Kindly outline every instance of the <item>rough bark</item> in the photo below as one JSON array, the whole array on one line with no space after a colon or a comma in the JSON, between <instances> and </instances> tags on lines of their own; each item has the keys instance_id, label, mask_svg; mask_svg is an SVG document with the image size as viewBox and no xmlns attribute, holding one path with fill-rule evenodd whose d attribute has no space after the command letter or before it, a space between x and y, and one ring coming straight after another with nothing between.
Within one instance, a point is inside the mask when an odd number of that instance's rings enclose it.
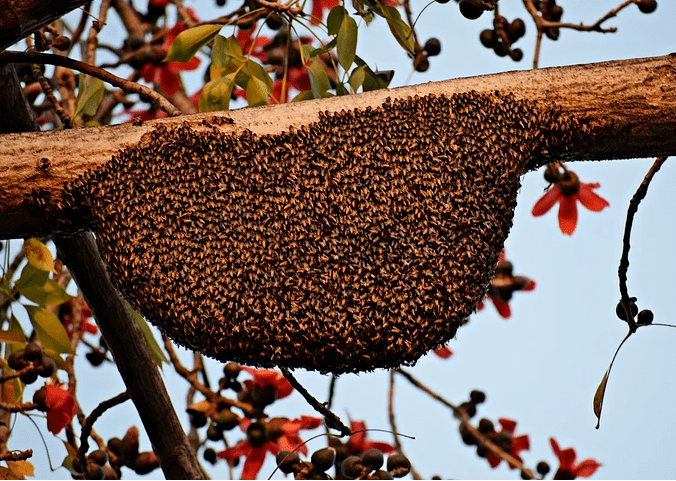
<instances>
[{"instance_id":1,"label":"rough bark","mask_svg":"<svg viewBox=\"0 0 676 481\"><path fill-rule=\"evenodd\" d=\"M0 51L15 43L73 10L87 3L90 0L0 0L0 47Z\"/></svg>"},{"instance_id":2,"label":"rough bark","mask_svg":"<svg viewBox=\"0 0 676 481\"><path fill-rule=\"evenodd\" d=\"M335 111L378 106L387 98L403 98L416 95L447 94L470 91L512 93L518 98L556 104L564 111L591 125L594 135L572 146L569 151L573 158L583 160L603 160L676 154L676 54L668 56L507 73L459 79L321 100L223 112L199 114L144 123L141 127L128 124L119 126L24 134L11 134L0 137L0 216L4 221L0 227L0 238L27 236L44 230L46 220L41 212L29 209L26 196L32 189L58 200L63 185L87 170L107 162L116 151L141 141L143 136L161 124L169 127L186 124L199 130L205 120L213 123L230 118L233 123L220 123L221 131L237 133L247 129L259 134L273 134L318 120L319 111Z\"/></svg>"},{"instance_id":3,"label":"rough bark","mask_svg":"<svg viewBox=\"0 0 676 481\"><path fill-rule=\"evenodd\" d=\"M145 340L134 319L129 306L112 285L92 234L88 233L54 239L62 259L80 288L88 304L93 310L102 333L113 355L130 397L135 405L166 478L171 479L204 479L205 476L181 426L160 374L148 350Z\"/></svg>"},{"instance_id":4,"label":"rough bark","mask_svg":"<svg viewBox=\"0 0 676 481\"><path fill-rule=\"evenodd\" d=\"M103 262L98 254L96 244L91 234L79 234L72 237L54 239L61 257L66 264L96 316L99 327L114 357L131 399L135 404L165 475L168 479L203 479L205 476L181 426L157 367L150 354L145 340L139 329L128 305L112 285ZM12 65L0 66L0 84L4 87L0 96L0 132L32 131L39 128L24 97ZM0 438L6 440L7 434L0 433ZM3 388L12 384L4 383Z\"/></svg>"}]
</instances>

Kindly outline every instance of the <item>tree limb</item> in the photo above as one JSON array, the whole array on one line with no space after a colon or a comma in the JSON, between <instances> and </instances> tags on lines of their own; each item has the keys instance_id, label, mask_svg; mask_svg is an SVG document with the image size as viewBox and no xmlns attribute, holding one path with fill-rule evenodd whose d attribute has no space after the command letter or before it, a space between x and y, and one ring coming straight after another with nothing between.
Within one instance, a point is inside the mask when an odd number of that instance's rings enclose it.
<instances>
[{"instance_id":1,"label":"tree limb","mask_svg":"<svg viewBox=\"0 0 676 481\"><path fill-rule=\"evenodd\" d=\"M594 133L568 148L571 158L581 160L600 160L669 155L676 155L676 54L660 57L628 60L481 76L319 100L221 112L205 113L147 122L140 126L127 124L119 126L24 134L11 134L0 137L0 215L4 221L0 227L0 238L12 238L45 233L48 219L43 211L30 208L31 203L27 198L31 191L40 192L47 201L60 199L63 185L90 169L94 169L108 161L116 151L143 141L143 137L161 124L170 128L186 125L198 130L217 125L224 134L250 130L257 134L274 134L319 120L320 111L336 111L379 106L387 98L403 98L433 94L452 94L466 91L513 93L517 98L555 104L564 112L589 123Z\"/></svg>"}]
</instances>

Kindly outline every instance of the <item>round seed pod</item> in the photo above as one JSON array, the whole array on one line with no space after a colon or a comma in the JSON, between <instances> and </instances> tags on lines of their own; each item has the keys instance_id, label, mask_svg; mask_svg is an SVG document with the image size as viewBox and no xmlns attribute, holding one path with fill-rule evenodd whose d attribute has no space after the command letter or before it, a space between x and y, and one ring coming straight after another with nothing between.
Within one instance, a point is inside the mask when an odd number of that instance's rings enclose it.
<instances>
[{"instance_id":1,"label":"round seed pod","mask_svg":"<svg viewBox=\"0 0 676 481\"><path fill-rule=\"evenodd\" d=\"M316 451L312 454L311 458L311 462L317 472L318 471L324 472L329 469L334 465L336 458L336 451L333 447L328 447Z\"/></svg>"},{"instance_id":2,"label":"round seed pod","mask_svg":"<svg viewBox=\"0 0 676 481\"><path fill-rule=\"evenodd\" d=\"M412 364L425 353L449 341L485 295L511 224L522 173L558 157L583 128L555 107L495 94L470 92L445 96L429 96L389 100L376 107L320 114L318 121L273 136L183 125L170 130L160 125L135 145L123 148L107 163L68 184L62 204L74 217L91 223L101 253L108 265L111 279L132 305L177 343L220 360L262 367L280 366L338 373L364 371Z\"/></svg>"},{"instance_id":3,"label":"round seed pod","mask_svg":"<svg viewBox=\"0 0 676 481\"><path fill-rule=\"evenodd\" d=\"M383 466L384 460L383 453L377 449L373 448L366 451L361 455L362 463L365 467L369 468L372 470L379 470Z\"/></svg>"}]
</instances>

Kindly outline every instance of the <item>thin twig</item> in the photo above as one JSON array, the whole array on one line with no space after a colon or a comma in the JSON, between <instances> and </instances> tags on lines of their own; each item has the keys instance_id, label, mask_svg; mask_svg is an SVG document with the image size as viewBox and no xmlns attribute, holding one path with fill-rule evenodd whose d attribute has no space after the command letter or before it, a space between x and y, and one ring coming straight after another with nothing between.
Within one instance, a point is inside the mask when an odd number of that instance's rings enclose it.
<instances>
[{"instance_id":1,"label":"thin twig","mask_svg":"<svg viewBox=\"0 0 676 481\"><path fill-rule=\"evenodd\" d=\"M246 415L250 416L254 414L254 409L250 404L237 401L221 396L217 393L210 390L198 380L197 372L192 372L182 365L176 354L170 339L166 336L163 336L164 345L173 366L177 373L189 382L191 386L204 395L208 401L215 405L224 405L230 407L237 407Z\"/></svg>"},{"instance_id":2,"label":"thin twig","mask_svg":"<svg viewBox=\"0 0 676 481\"><path fill-rule=\"evenodd\" d=\"M659 170L668 157L667 156L657 157L632 198L628 207L623 238L623 249L618 269L619 286L621 297L621 301L625 309L626 316L631 332L635 331L637 327L629 308L630 299L628 294L627 283L627 273L629 265L629 256L631 232L635 215L641 202L645 198L649 186L654 176Z\"/></svg>"},{"instance_id":3,"label":"thin twig","mask_svg":"<svg viewBox=\"0 0 676 481\"><path fill-rule=\"evenodd\" d=\"M43 92L51 104L65 128L70 128L72 122L70 117L60 104L53 91L49 82L42 73L38 64L32 63L31 65L33 76L37 79L41 86ZM33 55L48 55L46 54L40 54L36 53Z\"/></svg>"},{"instance_id":4,"label":"thin twig","mask_svg":"<svg viewBox=\"0 0 676 481\"><path fill-rule=\"evenodd\" d=\"M88 439L92 431L93 425L100 416L106 411L130 399L127 391L125 391L107 400L101 402L91 413L86 419L82 427L80 439L80 446L78 454L82 463L82 466L86 466L86 461L85 457L89 448Z\"/></svg>"},{"instance_id":5,"label":"thin twig","mask_svg":"<svg viewBox=\"0 0 676 481\"><path fill-rule=\"evenodd\" d=\"M139 94L144 99L158 103L159 107L171 116L177 116L182 113L164 97L148 87L126 80L95 66L69 58L64 56L40 53L28 52L6 51L0 53L0 63L32 63L56 65L70 68L100 79L125 91Z\"/></svg>"},{"instance_id":6,"label":"thin twig","mask_svg":"<svg viewBox=\"0 0 676 481\"><path fill-rule=\"evenodd\" d=\"M388 414L391 430L394 438L394 442L396 451L405 456L401 443L394 413L394 388L395 370L391 369L389 373L388 407ZM414 479L419 480L424 479L412 465L409 471Z\"/></svg>"},{"instance_id":7,"label":"thin twig","mask_svg":"<svg viewBox=\"0 0 676 481\"><path fill-rule=\"evenodd\" d=\"M451 403L436 393L416 379L409 373L399 368L394 371L403 376L416 387L421 390L453 411L455 417L459 419L462 425L470 435L487 448L490 453L504 460L511 466L513 466L521 471L523 477L527 479L535 479L534 473L519 460L496 445L486 436L473 426L468 415L465 410Z\"/></svg>"},{"instance_id":8,"label":"thin twig","mask_svg":"<svg viewBox=\"0 0 676 481\"><path fill-rule=\"evenodd\" d=\"M325 420L328 426L339 430L342 436L347 436L351 434L351 430L341 421L339 417L318 401L299 383L287 368L281 368L281 371L284 376L289 382L305 399L316 411L325 417Z\"/></svg>"},{"instance_id":9,"label":"thin twig","mask_svg":"<svg viewBox=\"0 0 676 481\"><path fill-rule=\"evenodd\" d=\"M0 455L0 461L20 461L28 459L32 457L33 453L33 449L27 449L29 450L14 452L7 452Z\"/></svg>"}]
</instances>

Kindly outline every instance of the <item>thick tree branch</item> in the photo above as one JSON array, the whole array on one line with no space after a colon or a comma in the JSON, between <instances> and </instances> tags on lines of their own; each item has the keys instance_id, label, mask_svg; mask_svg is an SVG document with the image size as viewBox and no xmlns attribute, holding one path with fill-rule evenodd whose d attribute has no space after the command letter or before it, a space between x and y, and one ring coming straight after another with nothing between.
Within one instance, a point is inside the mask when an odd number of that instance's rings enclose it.
<instances>
[{"instance_id":1,"label":"thick tree branch","mask_svg":"<svg viewBox=\"0 0 676 481\"><path fill-rule=\"evenodd\" d=\"M0 51L17 42L39 29L58 19L69 12L87 3L88 0L0 0L0 44Z\"/></svg>"},{"instance_id":2,"label":"thick tree branch","mask_svg":"<svg viewBox=\"0 0 676 481\"><path fill-rule=\"evenodd\" d=\"M378 107L387 98L404 98L416 95L451 94L470 91L512 93L518 98L558 105L564 113L571 114L590 125L594 134L569 147L568 151L573 159L596 160L671 155L676 155L676 54L668 56L507 73L468 78L320 100L222 112L198 114L149 122L140 126L128 125L26 134L11 134L0 137L0 215L4 221L0 227L0 238L11 238L44 233L47 219L42 211L31 210L27 197L32 191L41 193L43 199L59 200L64 184L89 169L93 169L108 161L118 150L143 141L142 137L160 125L171 126L187 125L196 129L207 129L205 122L216 125L225 133L235 133L250 130L258 134L273 134L318 120L320 111L337 111L368 107Z\"/></svg>"},{"instance_id":3,"label":"thick tree branch","mask_svg":"<svg viewBox=\"0 0 676 481\"><path fill-rule=\"evenodd\" d=\"M55 239L59 253L81 290L89 306L95 313L99 327L113 355L130 397L135 404L165 475L169 479L203 479L204 475L201 471L194 452L190 446L178 419L159 372L149 352L144 338L135 321L130 308L111 284L104 264L99 255L95 240L90 233Z\"/></svg>"},{"instance_id":4,"label":"thick tree branch","mask_svg":"<svg viewBox=\"0 0 676 481\"><path fill-rule=\"evenodd\" d=\"M115 359L116 363L126 385L129 395L135 404L166 477L173 479L200 479L205 478L196 457L179 422L161 377L128 305L111 284L104 264L100 257L92 234L79 234L69 238L56 238L55 242L62 258L66 263L92 309L96 313L99 326ZM38 129L30 114L30 107L23 96L17 79L11 66L0 67L0 76L4 75L7 80L4 90L0 94L0 116L5 117L15 116L21 120L14 124L0 123L0 131L31 130ZM6 414L11 406L0 407Z\"/></svg>"}]
</instances>

